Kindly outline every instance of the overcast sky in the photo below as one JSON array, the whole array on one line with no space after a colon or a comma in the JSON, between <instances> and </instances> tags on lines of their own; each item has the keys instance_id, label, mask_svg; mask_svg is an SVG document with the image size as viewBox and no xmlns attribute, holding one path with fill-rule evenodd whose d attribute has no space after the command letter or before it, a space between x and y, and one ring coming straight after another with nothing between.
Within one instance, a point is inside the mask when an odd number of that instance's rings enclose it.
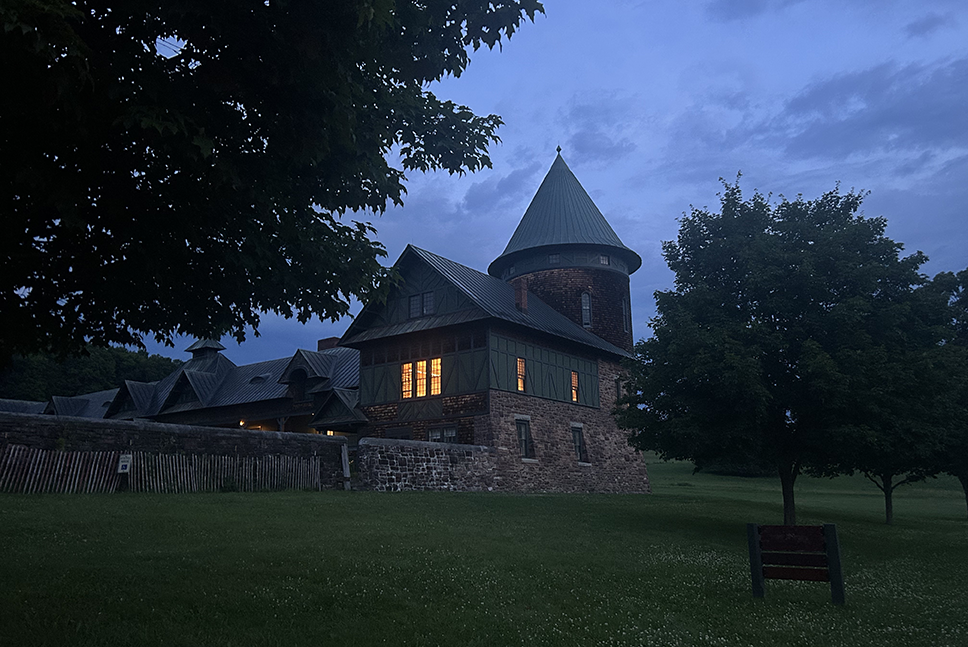
<instances>
[{"instance_id":1,"label":"overcast sky","mask_svg":"<svg viewBox=\"0 0 968 647\"><path fill-rule=\"evenodd\" d=\"M718 208L719 177L733 181L741 171L743 192L815 198L835 186L869 190L863 213L888 218L888 235L931 258L923 270L930 275L968 267L968 3L963 0L598 0L546 0L546 14L523 26L501 50L476 52L465 74L432 87L438 97L467 105L478 114L497 113L503 117L502 143L491 148L493 169L466 176L411 174L405 206L371 218L392 265L408 242L482 271L503 250L555 156L556 147L624 243L642 255L643 266L630 278L636 339L650 334L647 321L655 314L653 291L671 287L673 277L660 256L661 241L675 238L679 218L690 206ZM341 334L351 321L299 323L266 317L260 332L240 346L226 337L226 356L240 364L291 355L297 348L315 348L316 339ZM180 340L172 350L152 344L148 350L183 359L190 340Z\"/></svg>"}]
</instances>

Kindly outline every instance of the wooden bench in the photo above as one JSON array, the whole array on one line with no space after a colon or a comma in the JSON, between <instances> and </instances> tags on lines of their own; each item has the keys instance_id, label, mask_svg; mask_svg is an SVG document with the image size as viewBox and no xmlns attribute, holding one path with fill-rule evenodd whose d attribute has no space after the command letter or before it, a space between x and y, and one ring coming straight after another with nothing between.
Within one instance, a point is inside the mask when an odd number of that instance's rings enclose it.
<instances>
[{"instance_id":1,"label":"wooden bench","mask_svg":"<svg viewBox=\"0 0 968 647\"><path fill-rule=\"evenodd\" d=\"M760 525L751 523L747 525L753 597L765 597L765 579L773 579L830 582L832 602L842 606L845 602L839 543L834 523L821 526L792 526Z\"/></svg>"}]
</instances>

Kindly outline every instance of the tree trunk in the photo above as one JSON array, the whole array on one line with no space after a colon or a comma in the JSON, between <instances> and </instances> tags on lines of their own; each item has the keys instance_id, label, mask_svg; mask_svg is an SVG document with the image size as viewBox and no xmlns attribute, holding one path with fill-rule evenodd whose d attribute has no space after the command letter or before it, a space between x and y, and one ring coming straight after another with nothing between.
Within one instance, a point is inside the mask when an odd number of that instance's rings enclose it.
<instances>
[{"instance_id":1,"label":"tree trunk","mask_svg":"<svg viewBox=\"0 0 968 647\"><path fill-rule=\"evenodd\" d=\"M886 524L891 525L893 521L893 494L892 475L881 475L880 477L882 481L882 489L885 499L885 508Z\"/></svg>"},{"instance_id":2,"label":"tree trunk","mask_svg":"<svg viewBox=\"0 0 968 647\"><path fill-rule=\"evenodd\" d=\"M796 477L795 468L791 465L779 465L779 473L781 484L783 504L783 525L796 525L796 519L794 495L794 484Z\"/></svg>"}]
</instances>

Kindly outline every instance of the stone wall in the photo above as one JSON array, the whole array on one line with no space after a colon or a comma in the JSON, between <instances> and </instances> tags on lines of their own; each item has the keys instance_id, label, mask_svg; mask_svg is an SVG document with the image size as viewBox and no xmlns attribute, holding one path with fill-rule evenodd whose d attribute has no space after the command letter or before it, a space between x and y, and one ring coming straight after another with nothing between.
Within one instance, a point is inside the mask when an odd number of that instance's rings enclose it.
<instances>
[{"instance_id":1,"label":"stone wall","mask_svg":"<svg viewBox=\"0 0 968 647\"><path fill-rule=\"evenodd\" d=\"M587 492L648 493L650 489L646 466L641 454L628 444L626 433L617 427L612 412L616 397L615 376L622 374L618 364L599 360L601 408L593 408L528 397L520 394L492 391L487 425L497 452L499 483L502 490L529 492ZM534 447L534 459L523 458L520 451L516 423L518 418L528 420ZM580 425L584 436L588 461L579 461L572 436L572 425Z\"/></svg>"},{"instance_id":2,"label":"stone wall","mask_svg":"<svg viewBox=\"0 0 968 647\"><path fill-rule=\"evenodd\" d=\"M137 452L154 455L190 455L227 456L235 458L282 456L297 458L318 457L320 465L320 482L322 487L344 488L346 438L283 432L271 432L177 425L140 421L127 421L9 413L0 413L0 455L8 445L37 450L69 452Z\"/></svg>"},{"instance_id":3,"label":"stone wall","mask_svg":"<svg viewBox=\"0 0 968 647\"><path fill-rule=\"evenodd\" d=\"M528 289L557 311L577 324L582 326L581 294L588 291L591 301L591 325L589 331L624 350L631 351L633 346L633 331L625 329L627 324L623 314L622 304L623 299L630 304L629 278L621 273L603 269L581 268L560 268L539 271L527 275Z\"/></svg>"},{"instance_id":4,"label":"stone wall","mask_svg":"<svg viewBox=\"0 0 968 647\"><path fill-rule=\"evenodd\" d=\"M500 483L496 473L496 452L491 448L477 445L455 444L392 439L364 438L359 443L356 457L363 488L381 491L423 490L490 491Z\"/></svg>"}]
</instances>

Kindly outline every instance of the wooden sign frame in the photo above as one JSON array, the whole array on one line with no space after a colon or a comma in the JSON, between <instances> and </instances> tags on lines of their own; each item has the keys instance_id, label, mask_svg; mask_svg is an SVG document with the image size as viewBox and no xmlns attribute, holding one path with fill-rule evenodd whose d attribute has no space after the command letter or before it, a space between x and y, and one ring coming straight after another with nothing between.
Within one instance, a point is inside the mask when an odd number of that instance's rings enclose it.
<instances>
[{"instance_id":1,"label":"wooden sign frame","mask_svg":"<svg viewBox=\"0 0 968 647\"><path fill-rule=\"evenodd\" d=\"M835 524L825 524L821 526L789 526L761 525L749 523L747 529L753 597L765 598L765 579L772 579L830 582L832 602L838 605L845 604L843 577L839 543Z\"/></svg>"}]
</instances>

